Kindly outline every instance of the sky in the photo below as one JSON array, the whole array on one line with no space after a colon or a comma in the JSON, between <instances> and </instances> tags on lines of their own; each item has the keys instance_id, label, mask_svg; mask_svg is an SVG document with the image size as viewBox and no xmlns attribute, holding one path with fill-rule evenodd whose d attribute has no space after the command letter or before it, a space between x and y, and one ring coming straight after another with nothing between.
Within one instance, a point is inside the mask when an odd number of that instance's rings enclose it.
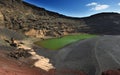
<instances>
[{"instance_id":1,"label":"sky","mask_svg":"<svg viewBox=\"0 0 120 75\"><path fill-rule=\"evenodd\" d=\"M120 0L23 0L26 2L30 3L39 7L45 8L47 10L56 12L67 16L76 17L84 17L92 15L97 13L106 12L116 12L120 13Z\"/></svg>"}]
</instances>

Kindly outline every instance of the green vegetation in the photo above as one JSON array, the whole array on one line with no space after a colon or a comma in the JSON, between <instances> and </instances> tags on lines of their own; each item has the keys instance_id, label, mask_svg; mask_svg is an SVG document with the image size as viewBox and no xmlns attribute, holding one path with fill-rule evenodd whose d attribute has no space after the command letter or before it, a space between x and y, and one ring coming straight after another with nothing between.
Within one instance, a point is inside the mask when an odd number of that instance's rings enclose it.
<instances>
[{"instance_id":1,"label":"green vegetation","mask_svg":"<svg viewBox=\"0 0 120 75\"><path fill-rule=\"evenodd\" d=\"M80 40L91 38L96 36L97 35L85 34L78 34L74 35L68 35L61 38L54 38L41 41L35 42L35 44L48 49L53 50L57 50L67 45Z\"/></svg>"}]
</instances>

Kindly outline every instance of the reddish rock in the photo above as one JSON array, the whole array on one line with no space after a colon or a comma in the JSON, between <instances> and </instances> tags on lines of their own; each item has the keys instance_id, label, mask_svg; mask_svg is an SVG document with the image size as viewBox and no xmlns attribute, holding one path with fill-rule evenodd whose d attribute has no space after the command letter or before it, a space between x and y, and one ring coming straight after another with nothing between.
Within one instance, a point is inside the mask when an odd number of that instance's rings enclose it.
<instances>
[{"instance_id":1,"label":"reddish rock","mask_svg":"<svg viewBox=\"0 0 120 75\"><path fill-rule=\"evenodd\" d=\"M38 68L32 67L31 67L28 65L20 62L20 61L9 58L7 56L5 51L0 51L0 75L47 75L47 72L44 71Z\"/></svg>"},{"instance_id":2,"label":"reddish rock","mask_svg":"<svg viewBox=\"0 0 120 75\"><path fill-rule=\"evenodd\" d=\"M102 75L120 75L120 70L108 70L104 72L103 71Z\"/></svg>"},{"instance_id":3,"label":"reddish rock","mask_svg":"<svg viewBox=\"0 0 120 75\"><path fill-rule=\"evenodd\" d=\"M78 70L72 70L68 69L65 69L61 70L50 70L49 73L50 71L49 75L51 74L56 75L88 75L86 73Z\"/></svg>"},{"instance_id":4,"label":"reddish rock","mask_svg":"<svg viewBox=\"0 0 120 75\"><path fill-rule=\"evenodd\" d=\"M42 70L42 69L37 68L33 67L31 67L26 63L27 64L23 63L22 64L19 60L11 59L13 58L9 58L5 55L8 54L4 51L0 51L0 75L58 75L56 74L63 75L72 75L70 74L75 75L87 75L85 73L78 70L72 70L64 69L60 70L52 69L47 72Z\"/></svg>"}]
</instances>

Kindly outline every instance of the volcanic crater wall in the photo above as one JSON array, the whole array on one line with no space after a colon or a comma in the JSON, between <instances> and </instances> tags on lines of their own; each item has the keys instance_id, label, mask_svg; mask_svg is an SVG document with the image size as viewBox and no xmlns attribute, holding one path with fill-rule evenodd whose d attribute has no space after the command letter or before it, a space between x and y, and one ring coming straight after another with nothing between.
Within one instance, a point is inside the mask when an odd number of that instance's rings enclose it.
<instances>
[{"instance_id":1,"label":"volcanic crater wall","mask_svg":"<svg viewBox=\"0 0 120 75\"><path fill-rule=\"evenodd\" d=\"M119 34L120 28L120 14L116 13L102 13L90 16L90 17L81 18L77 18L65 16L61 14L56 13L51 11L46 10L46 9L35 6L31 4L25 2L21 0L0 0L0 27L3 28L3 27L17 31L23 32L25 34L29 36L39 37L52 36L57 37L70 34L73 33L84 33L101 34ZM33 34L29 34L29 33L34 30Z\"/></svg>"}]
</instances>

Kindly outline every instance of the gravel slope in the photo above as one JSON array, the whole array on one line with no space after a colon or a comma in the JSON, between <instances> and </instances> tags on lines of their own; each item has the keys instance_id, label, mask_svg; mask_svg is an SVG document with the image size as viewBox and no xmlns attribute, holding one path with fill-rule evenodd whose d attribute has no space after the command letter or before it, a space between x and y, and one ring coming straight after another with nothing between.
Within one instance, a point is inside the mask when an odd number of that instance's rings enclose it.
<instances>
[{"instance_id":1,"label":"gravel slope","mask_svg":"<svg viewBox=\"0 0 120 75\"><path fill-rule=\"evenodd\" d=\"M89 75L101 75L102 72L107 70L114 69L119 69L120 67L120 36L112 36L108 35L110 36L103 36L95 38L90 39L77 42L60 50L56 55L54 59L55 63L55 67L58 69L66 69L79 70L84 72L88 74Z\"/></svg>"}]
</instances>

